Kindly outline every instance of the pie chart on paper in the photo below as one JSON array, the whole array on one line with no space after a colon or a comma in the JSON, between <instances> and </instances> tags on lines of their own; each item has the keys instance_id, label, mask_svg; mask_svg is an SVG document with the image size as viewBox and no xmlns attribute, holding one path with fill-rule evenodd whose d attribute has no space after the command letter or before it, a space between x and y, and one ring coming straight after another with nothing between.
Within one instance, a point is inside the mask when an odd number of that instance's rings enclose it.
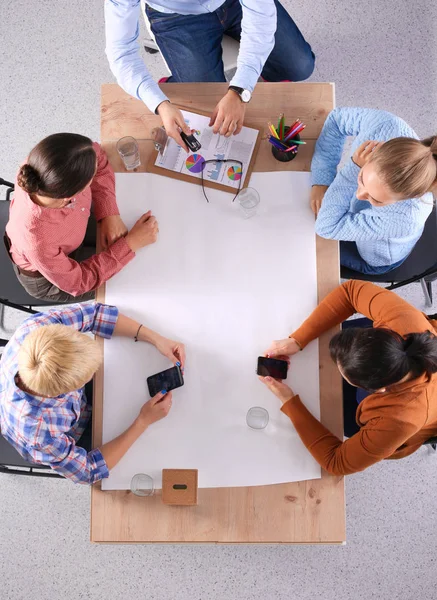
<instances>
[{"instance_id":1,"label":"pie chart on paper","mask_svg":"<svg viewBox=\"0 0 437 600\"><path fill-rule=\"evenodd\" d=\"M185 163L186 167L190 172L195 174L199 173L203 170L205 162L204 157L199 154L192 154L187 158Z\"/></svg>"},{"instance_id":2,"label":"pie chart on paper","mask_svg":"<svg viewBox=\"0 0 437 600\"><path fill-rule=\"evenodd\" d=\"M237 181L241 179L242 173L241 167L233 166L228 169L227 174L230 180L235 181Z\"/></svg>"}]
</instances>

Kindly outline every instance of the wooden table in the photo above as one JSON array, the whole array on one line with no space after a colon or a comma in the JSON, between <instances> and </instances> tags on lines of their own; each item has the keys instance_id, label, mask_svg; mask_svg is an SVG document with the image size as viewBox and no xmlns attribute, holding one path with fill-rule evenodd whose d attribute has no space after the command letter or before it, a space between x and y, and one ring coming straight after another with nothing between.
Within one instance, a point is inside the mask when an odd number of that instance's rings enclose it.
<instances>
[{"instance_id":1,"label":"wooden table","mask_svg":"<svg viewBox=\"0 0 437 600\"><path fill-rule=\"evenodd\" d=\"M344 477L333 477L323 472L320 480L256 487L200 489L198 507L175 507L162 505L160 489L153 498L138 498L128 491L102 491L99 483L93 486L91 494L91 541L97 542L292 543L342 543L345 539ZM334 85L326 83L262 83L257 86L246 112L245 124L260 127L267 134L267 123L283 111L290 119L299 117L306 124L305 137L307 145L301 146L297 158L289 163L278 162L273 158L268 142L262 142L253 171L263 172L287 169L308 172L315 143L327 115L334 106ZM126 94L115 84L102 85L101 126L101 140L115 171L125 172L114 146L121 136L131 135L140 141L142 165L137 171L145 171L154 145L145 140L160 122L158 117L149 113L142 103ZM329 357L328 343L334 329L319 339L321 422L341 438L343 430L340 375ZM162 89L177 106L211 112L225 92L227 84L162 84ZM338 243L317 238L318 295L320 300L339 284ZM102 444L103 374L101 369L96 376L93 421L94 447ZM98 291L98 299L104 302L104 288Z\"/></svg>"}]
</instances>

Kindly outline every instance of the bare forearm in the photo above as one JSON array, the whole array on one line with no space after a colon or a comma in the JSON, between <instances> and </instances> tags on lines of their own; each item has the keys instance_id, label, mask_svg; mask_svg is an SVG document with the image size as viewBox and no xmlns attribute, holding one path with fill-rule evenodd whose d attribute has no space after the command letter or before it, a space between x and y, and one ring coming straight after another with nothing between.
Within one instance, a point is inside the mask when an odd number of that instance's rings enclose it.
<instances>
[{"instance_id":1,"label":"bare forearm","mask_svg":"<svg viewBox=\"0 0 437 600\"><path fill-rule=\"evenodd\" d=\"M146 327L140 323L122 314L119 314L114 331L114 336L119 336L128 337L134 339L138 331L138 340L141 341L150 343L155 345L157 340L161 337L158 333Z\"/></svg>"},{"instance_id":2,"label":"bare forearm","mask_svg":"<svg viewBox=\"0 0 437 600\"><path fill-rule=\"evenodd\" d=\"M115 439L103 445L100 450L105 460L108 469L111 470L119 461L140 436L147 428L143 423L137 418L130 427Z\"/></svg>"}]
</instances>

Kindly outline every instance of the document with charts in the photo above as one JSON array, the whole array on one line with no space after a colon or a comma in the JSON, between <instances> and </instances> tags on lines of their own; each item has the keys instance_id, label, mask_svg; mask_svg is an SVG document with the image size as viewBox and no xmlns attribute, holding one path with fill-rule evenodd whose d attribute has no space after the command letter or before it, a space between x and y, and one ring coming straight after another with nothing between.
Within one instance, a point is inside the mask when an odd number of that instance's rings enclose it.
<instances>
[{"instance_id":1,"label":"document with charts","mask_svg":"<svg viewBox=\"0 0 437 600\"><path fill-rule=\"evenodd\" d=\"M155 166L195 178L200 179L202 171L205 182L220 184L230 188L243 187L246 179L259 132L256 128L243 127L241 132L235 136L226 137L213 133L213 128L209 126L210 117L182 110L185 121L194 132L194 135L201 145L200 151L186 153L173 139L168 138L163 154L158 154L155 162ZM237 164L216 162L207 164L204 162L212 159L235 159L242 162L243 168Z\"/></svg>"}]
</instances>

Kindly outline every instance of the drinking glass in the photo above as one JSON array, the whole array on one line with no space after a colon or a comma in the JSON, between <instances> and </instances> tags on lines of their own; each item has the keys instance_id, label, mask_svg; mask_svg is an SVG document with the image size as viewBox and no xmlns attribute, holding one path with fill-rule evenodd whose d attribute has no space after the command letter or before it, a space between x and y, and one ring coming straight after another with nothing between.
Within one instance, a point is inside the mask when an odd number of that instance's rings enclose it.
<instances>
[{"instance_id":1,"label":"drinking glass","mask_svg":"<svg viewBox=\"0 0 437 600\"><path fill-rule=\"evenodd\" d=\"M260 197L257 191L253 188L244 188L237 196L238 200L243 216L245 219L253 217L256 214L259 202L260 202Z\"/></svg>"},{"instance_id":2,"label":"drinking glass","mask_svg":"<svg viewBox=\"0 0 437 600\"><path fill-rule=\"evenodd\" d=\"M140 474L133 475L131 482L131 490L135 495L144 497L148 496L152 496L154 493L154 485L152 477L146 474Z\"/></svg>"},{"instance_id":3,"label":"drinking glass","mask_svg":"<svg viewBox=\"0 0 437 600\"><path fill-rule=\"evenodd\" d=\"M267 410L261 407L251 407L247 413L246 417L246 421L248 426L253 429L259 430L264 429L267 425L269 421L269 414Z\"/></svg>"},{"instance_id":4,"label":"drinking glass","mask_svg":"<svg viewBox=\"0 0 437 600\"><path fill-rule=\"evenodd\" d=\"M139 167L141 163L139 149L137 141L132 136L127 136L118 140L116 148L127 170L133 170L138 167Z\"/></svg>"}]
</instances>

